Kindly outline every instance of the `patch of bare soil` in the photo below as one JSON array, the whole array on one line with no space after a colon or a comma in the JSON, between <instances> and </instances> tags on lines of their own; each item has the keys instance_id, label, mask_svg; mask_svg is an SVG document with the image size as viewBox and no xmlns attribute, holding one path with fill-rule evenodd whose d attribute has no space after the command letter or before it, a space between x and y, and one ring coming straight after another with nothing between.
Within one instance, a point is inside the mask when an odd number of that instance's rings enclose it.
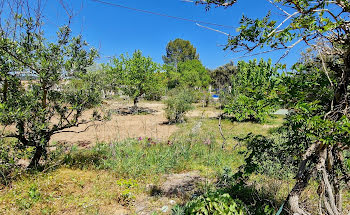
<instances>
[{"instance_id":1,"label":"patch of bare soil","mask_svg":"<svg viewBox=\"0 0 350 215\"><path fill-rule=\"evenodd\" d=\"M214 118L219 117L220 113L220 110L213 108L207 108L199 107L201 108L197 108L189 112L186 116L189 117L197 117Z\"/></svg>"},{"instance_id":2,"label":"patch of bare soil","mask_svg":"<svg viewBox=\"0 0 350 215\"><path fill-rule=\"evenodd\" d=\"M164 176L165 180L159 187L151 184L147 186L149 196L138 196L135 201L134 206L134 210L135 214L142 215L150 215L156 212L162 214L171 214L171 209L174 205L191 196L196 190L198 184L204 180L197 171L192 171L190 172L181 173L177 174L169 174Z\"/></svg>"},{"instance_id":3,"label":"patch of bare soil","mask_svg":"<svg viewBox=\"0 0 350 215\"><path fill-rule=\"evenodd\" d=\"M136 115L124 114L131 107L132 103L124 103L117 101L107 103L106 108L112 111L112 115L111 120L104 122L94 122L74 128L67 129L66 131L74 131L71 133L61 133L53 135L51 142L79 143L80 147L87 147L92 145L97 142L104 142L119 141L127 138L150 137L157 140L166 140L177 130L177 126L165 124L167 120L164 113L164 104L152 102L141 102L139 106L141 110L146 110L150 113ZM83 118L87 120L91 117L92 110L84 114ZM74 133L74 132L85 131L80 133Z\"/></svg>"}]
</instances>

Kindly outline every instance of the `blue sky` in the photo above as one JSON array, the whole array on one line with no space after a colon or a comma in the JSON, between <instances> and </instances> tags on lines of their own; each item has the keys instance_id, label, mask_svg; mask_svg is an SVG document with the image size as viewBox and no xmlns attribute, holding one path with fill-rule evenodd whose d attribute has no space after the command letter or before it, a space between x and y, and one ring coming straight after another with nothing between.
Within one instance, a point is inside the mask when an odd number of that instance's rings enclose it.
<instances>
[{"instance_id":1,"label":"blue sky","mask_svg":"<svg viewBox=\"0 0 350 215\"><path fill-rule=\"evenodd\" d=\"M165 53L165 48L168 42L177 38L188 40L196 47L203 65L209 68L215 68L230 61L247 60L253 57L238 58L243 54L234 54L229 51L223 51L223 46L227 41L227 36L204 28L198 27L195 23L148 14L143 13L103 4L89 0L76 0L69 1L68 6L74 9L76 14L71 23L74 34L82 34L85 40L91 45L95 47L99 50L101 57L98 62L108 62L109 57L119 55L126 52L130 54L136 49L140 49L144 55L152 57L155 62L162 63L162 57ZM192 3L178 0L105 0L104 1L131 7L184 18L197 20L231 26L232 28L217 27L208 25L205 25L232 34L236 34L236 29L239 25L239 21L243 13L249 17L255 18L264 16L271 9L277 12L266 0L242 0L236 5L227 9L221 8L213 8L207 12L203 6ZM58 1L48 0L45 5L45 9L44 13L46 23L45 27L50 36L57 28L57 27L66 23L67 17L62 7L58 3ZM287 57L281 61L289 66L299 58L298 54L301 50L299 46ZM271 58L275 63L283 53L276 52L268 54L257 56L253 58Z\"/></svg>"}]
</instances>

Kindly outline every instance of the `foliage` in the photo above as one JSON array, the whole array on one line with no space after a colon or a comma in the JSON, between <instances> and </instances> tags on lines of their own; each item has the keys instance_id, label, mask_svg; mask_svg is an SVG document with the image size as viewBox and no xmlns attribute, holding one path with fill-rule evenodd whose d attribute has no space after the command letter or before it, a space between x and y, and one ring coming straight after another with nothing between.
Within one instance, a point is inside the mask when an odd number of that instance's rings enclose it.
<instances>
[{"instance_id":1,"label":"foliage","mask_svg":"<svg viewBox=\"0 0 350 215\"><path fill-rule=\"evenodd\" d=\"M170 65L165 65L165 70L167 71L168 81L168 88L173 89L171 88L180 87L203 88L205 88L209 86L210 82L210 77L209 73L202 64L199 60L189 60L187 61L178 63L177 68L174 67Z\"/></svg>"},{"instance_id":2,"label":"foliage","mask_svg":"<svg viewBox=\"0 0 350 215\"><path fill-rule=\"evenodd\" d=\"M180 78L179 83L181 86L185 86L193 88L205 88L209 86L210 81L210 77L207 70L205 68L199 60L190 60L178 64L178 71L180 74Z\"/></svg>"},{"instance_id":3,"label":"foliage","mask_svg":"<svg viewBox=\"0 0 350 215\"><path fill-rule=\"evenodd\" d=\"M57 34L58 37L56 42L50 42L46 41L42 31L37 31L37 23L30 18L29 19L16 16L15 20L18 26L23 26L17 32L20 36L13 38L8 38L4 32L1 33L0 44L1 60L8 63L1 68L3 90L1 94L0 115L0 121L3 126L16 126L16 131L5 134L4 138L16 138L18 141L18 146L23 148L34 147L35 151L29 167L37 167L41 156L46 154L46 147L52 135L60 132L64 129L76 126L85 122L79 121L80 117L85 109L90 108L100 102L98 93L92 84L84 84L81 88L77 89L68 86L64 86L64 82L68 82L67 76L76 79L80 79L84 77L88 66L92 65L97 53L95 49L87 49L87 43L83 41L81 36L71 37L71 32L68 26L61 27ZM25 82L19 80L24 76L29 76L36 79ZM57 118L54 124L53 117Z\"/></svg>"},{"instance_id":4,"label":"foliage","mask_svg":"<svg viewBox=\"0 0 350 215\"><path fill-rule=\"evenodd\" d=\"M287 73L282 74L283 83L280 96L286 106L292 108L298 103L306 102L305 103L311 102L318 101L318 104L324 106L322 107L325 111L330 109L331 99L334 95L333 89L329 87L329 81L320 64L319 59L313 58L311 61L307 62L302 61L292 66L292 71ZM332 71L328 71L330 72L330 77L334 78L334 75Z\"/></svg>"},{"instance_id":5,"label":"foliage","mask_svg":"<svg viewBox=\"0 0 350 215\"><path fill-rule=\"evenodd\" d=\"M318 54L324 73L327 77L329 83L327 89L323 88L324 78L318 77L315 84L310 77L318 73L309 73L307 78L311 83L302 83L302 90L313 89L305 93L301 92L293 94L301 97L294 98L299 102L295 105L297 110L295 115L291 116L292 132L308 138L296 143L305 149L298 155L300 163L296 177L296 182L287 199L292 213L303 214L310 214L302 208L299 201L301 193L305 190L310 179L316 174L318 175L320 201L318 205L320 213L329 214L342 214L342 202L341 197L342 183L349 181L350 175L344 168L343 150L349 150L349 133L348 127L349 115L349 95L348 91L350 82L350 31L348 19L350 10L350 2L345 0L333 1L316 0L318 1L304 0L291 1L287 0L270 0L271 5L282 13L281 19L274 19L269 11L265 17L254 19L243 16L241 20L237 35L230 36L226 48L236 52L255 52L259 50L263 52L268 52L276 50L287 50L283 56L288 54L291 49L303 42L310 47L314 47ZM207 1L197 1L197 3L206 4L208 10L212 4L229 7L236 4L238 0L209 0ZM311 96L319 89L330 97L322 96ZM324 56L330 56L329 62ZM321 41L324 45L317 44ZM311 82L316 86L313 88Z\"/></svg>"},{"instance_id":6,"label":"foliage","mask_svg":"<svg viewBox=\"0 0 350 215\"><path fill-rule=\"evenodd\" d=\"M16 147L16 141L7 140L1 139L0 142L0 184L8 185L12 178L16 176L17 174L21 172L16 161L19 157L20 158L26 157L26 155L31 153L30 148L26 150L21 150Z\"/></svg>"},{"instance_id":7,"label":"foliage","mask_svg":"<svg viewBox=\"0 0 350 215\"><path fill-rule=\"evenodd\" d=\"M167 142L158 142L151 138L147 138L140 140L130 139L120 142L116 142L111 144L101 143L90 149L85 149L73 151L65 157L64 164L73 168L87 169L91 168L109 170L114 172L121 176L136 177L154 177L158 175L167 173L170 171L180 171L192 169L199 169L197 170L207 169L212 172L216 172L217 167L231 166L232 161L230 158L235 154L232 150L222 153L220 146L215 144L209 145L205 144L203 139L208 138L206 133L191 134L191 136L178 138L176 140ZM210 156L208 154L209 147L211 149ZM188 140L192 138L192 143Z\"/></svg>"},{"instance_id":8,"label":"foliage","mask_svg":"<svg viewBox=\"0 0 350 215\"><path fill-rule=\"evenodd\" d=\"M219 90L220 91L226 91L230 90L227 88L232 87L232 81L231 83L232 78L236 73L237 68L232 61L231 62L217 68L209 71L211 78L212 82L211 83L214 88Z\"/></svg>"},{"instance_id":9,"label":"foliage","mask_svg":"<svg viewBox=\"0 0 350 215\"><path fill-rule=\"evenodd\" d=\"M185 121L185 114L190 110L194 108L192 104L193 103L195 98L193 93L190 89L184 88L176 88L169 92L169 96L167 100L165 102L166 106L165 110L166 116L170 123L181 123Z\"/></svg>"},{"instance_id":10,"label":"foliage","mask_svg":"<svg viewBox=\"0 0 350 215\"><path fill-rule=\"evenodd\" d=\"M148 85L145 91L146 91L145 95L145 99L153 101L160 101L165 94L166 94L166 90L167 80L165 72L159 72L154 74L154 80L152 85Z\"/></svg>"},{"instance_id":11,"label":"foliage","mask_svg":"<svg viewBox=\"0 0 350 215\"><path fill-rule=\"evenodd\" d=\"M251 120L253 121L264 122L267 118L278 106L279 99L277 94L278 80L278 75L277 71L278 67L273 67L271 61L266 62L261 59L258 64L256 60L254 60L247 63L243 61L238 62L236 75L232 77L232 93L231 102L225 106L224 112L234 117L238 121Z\"/></svg>"},{"instance_id":12,"label":"foliage","mask_svg":"<svg viewBox=\"0 0 350 215\"><path fill-rule=\"evenodd\" d=\"M242 166L242 174L245 176L249 176L254 173L263 174L269 177L280 179L285 179L287 180L293 178L293 177L297 171L297 166L299 161L297 156L301 149L298 145L290 144L288 137L287 129L278 129L271 137L267 137L260 135L249 135L243 139L247 144L247 151L244 153L246 157L244 161L247 163Z\"/></svg>"},{"instance_id":13,"label":"foliage","mask_svg":"<svg viewBox=\"0 0 350 215\"><path fill-rule=\"evenodd\" d=\"M152 61L153 60L149 57L142 56L142 51L138 50L133 53L132 57L122 54L119 58L115 58L111 61L111 65L107 65L108 73L115 77L114 80L118 80L118 84L120 89L122 90L124 94L132 98L134 102L134 106L136 107L140 97L146 94L150 95L153 92L159 91L163 87L160 79L162 76L160 73L160 68L158 64Z\"/></svg>"},{"instance_id":14,"label":"foliage","mask_svg":"<svg viewBox=\"0 0 350 215\"><path fill-rule=\"evenodd\" d=\"M183 62L190 60L197 60L199 59L199 55L197 54L196 50L190 42L190 41L185 40L178 38L173 41L171 41L167 44L166 51L166 55L162 57L165 64L170 64L175 65L176 68L178 64L178 63Z\"/></svg>"},{"instance_id":15,"label":"foliage","mask_svg":"<svg viewBox=\"0 0 350 215\"><path fill-rule=\"evenodd\" d=\"M197 215L211 214L215 215L222 214L241 215L246 214L244 207L241 201L233 199L229 194L218 190L214 191L209 191L204 196L200 196L189 202L184 206L185 210L185 214L199 214Z\"/></svg>"}]
</instances>

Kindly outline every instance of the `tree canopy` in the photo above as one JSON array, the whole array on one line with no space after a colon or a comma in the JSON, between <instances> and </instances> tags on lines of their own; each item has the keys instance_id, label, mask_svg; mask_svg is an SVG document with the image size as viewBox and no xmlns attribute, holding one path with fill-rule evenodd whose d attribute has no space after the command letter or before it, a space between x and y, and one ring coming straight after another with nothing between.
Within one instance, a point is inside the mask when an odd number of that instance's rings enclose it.
<instances>
[{"instance_id":1,"label":"tree canopy","mask_svg":"<svg viewBox=\"0 0 350 215\"><path fill-rule=\"evenodd\" d=\"M165 68L167 72L168 80L168 87L170 88L174 88L178 86L184 87L197 88L205 88L209 86L211 80L210 77L209 73L199 60L188 60L190 61L181 62L178 64L177 69L175 67L166 65Z\"/></svg>"},{"instance_id":2,"label":"tree canopy","mask_svg":"<svg viewBox=\"0 0 350 215\"><path fill-rule=\"evenodd\" d=\"M238 61L236 74L232 78L232 90L229 104L226 104L224 111L235 118L235 120L241 121L250 120L261 122L266 121L267 117L277 108L279 99L277 93L279 81L278 78L278 66L274 67L271 61L265 62L262 58L259 62L255 59L248 62Z\"/></svg>"},{"instance_id":3,"label":"tree canopy","mask_svg":"<svg viewBox=\"0 0 350 215\"><path fill-rule=\"evenodd\" d=\"M3 138L17 138L19 148L34 148L34 153L29 167L37 167L42 156L46 154L46 148L53 134L61 133L64 129L74 127L88 122L80 120L84 110L92 107L100 102L100 97L99 93L91 82L87 81L86 76L87 68L93 64L94 60L98 55L95 49L88 49L88 45L80 36L72 37L70 28L66 25L59 29L57 40L52 42L47 41L44 36L44 32L40 30L39 24L32 19L18 15L14 18L17 28L10 29L17 34L8 34L0 30L0 57L1 87L0 121L3 126L15 126L15 131L4 134ZM67 78L76 79L86 79L79 87L74 87L70 83L66 84ZM28 79L25 83L20 80L24 77L31 77L35 80ZM53 117L57 120L52 121Z\"/></svg>"},{"instance_id":4,"label":"tree canopy","mask_svg":"<svg viewBox=\"0 0 350 215\"><path fill-rule=\"evenodd\" d=\"M197 60L199 59L199 55L196 50L196 49L190 42L190 41L178 38L173 41L171 41L167 44L166 49L166 55L162 57L165 64L172 64L176 66L178 63L187 61L188 60Z\"/></svg>"},{"instance_id":5,"label":"tree canopy","mask_svg":"<svg viewBox=\"0 0 350 215\"><path fill-rule=\"evenodd\" d=\"M231 79L236 72L237 68L232 61L231 62L217 68L209 71L210 73L211 78L213 87L219 89L219 90L223 90L225 88L232 87Z\"/></svg>"},{"instance_id":6,"label":"tree canopy","mask_svg":"<svg viewBox=\"0 0 350 215\"><path fill-rule=\"evenodd\" d=\"M127 55L122 54L119 58L112 59L111 64L107 65L106 69L108 69L110 74L115 77L114 80L118 81L118 87L122 90L124 94L130 96L134 101L134 107L136 108L139 101L140 97L150 92L156 88L160 88L162 87L160 79L162 78L159 73L160 73L160 67L157 63L153 62L151 58L143 56L141 50L136 50L131 57Z\"/></svg>"}]
</instances>

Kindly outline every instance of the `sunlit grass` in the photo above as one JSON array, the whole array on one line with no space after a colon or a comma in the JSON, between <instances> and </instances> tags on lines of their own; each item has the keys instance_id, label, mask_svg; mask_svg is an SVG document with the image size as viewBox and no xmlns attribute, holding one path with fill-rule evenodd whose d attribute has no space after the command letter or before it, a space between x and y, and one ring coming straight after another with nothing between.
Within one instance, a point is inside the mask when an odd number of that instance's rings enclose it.
<instances>
[{"instance_id":1,"label":"sunlit grass","mask_svg":"<svg viewBox=\"0 0 350 215\"><path fill-rule=\"evenodd\" d=\"M106 171L71 169L62 167L52 172L26 176L12 184L11 188L7 188L1 191L0 202L0 214L98 214L110 214L122 204L127 204L128 199L124 198L126 188L130 194L135 195L139 191L137 186L127 188L123 187L118 181L118 177L114 174Z\"/></svg>"},{"instance_id":2,"label":"sunlit grass","mask_svg":"<svg viewBox=\"0 0 350 215\"><path fill-rule=\"evenodd\" d=\"M232 138L236 136L243 137L249 133L269 135L271 130L282 124L284 118L278 117L270 120L269 124L260 124L247 122L239 123L226 120L221 121L222 130L226 140L226 147L222 149L222 138L218 125L218 118L189 118L187 123L179 125L179 130L171 136L170 141L160 142L147 138L142 140L130 139L124 141L111 143L100 143L90 149L77 149L58 158L63 160L62 165L56 169L49 172L29 174L20 178L4 189L0 191L0 214L117 214L119 209L126 208L131 209L133 200L138 196L147 195L146 188L147 184L160 184L164 179L164 175L171 173L184 172L196 170L204 177L212 180L225 167L229 167L234 171L244 163L244 156L238 152L244 150L244 146L235 149L237 142Z\"/></svg>"}]
</instances>

